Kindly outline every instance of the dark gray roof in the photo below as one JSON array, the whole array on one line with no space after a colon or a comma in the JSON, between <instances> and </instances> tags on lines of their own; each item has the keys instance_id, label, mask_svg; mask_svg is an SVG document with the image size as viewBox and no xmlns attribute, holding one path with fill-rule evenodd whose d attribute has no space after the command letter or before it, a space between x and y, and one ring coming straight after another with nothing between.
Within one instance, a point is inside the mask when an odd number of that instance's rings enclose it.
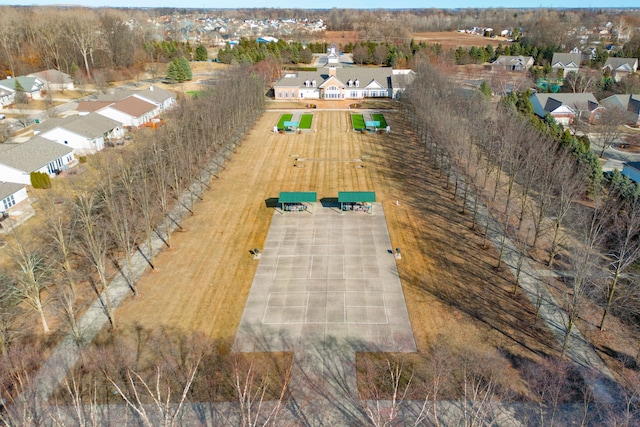
<instances>
[{"instance_id":1,"label":"dark gray roof","mask_svg":"<svg viewBox=\"0 0 640 427\"><path fill-rule=\"evenodd\" d=\"M336 78L346 86L349 80L354 81L359 80L359 88L364 88L374 80L387 89L392 87L394 81L399 83L406 80L407 75L399 75L393 76L393 72L392 68L344 67L346 68L336 68ZM302 71L295 73L288 73L274 85L275 88L282 87L304 87L304 82L308 80L309 82L316 81L316 87L321 86L325 81L329 79L329 68L322 68L315 71Z\"/></svg>"},{"instance_id":2,"label":"dark gray roof","mask_svg":"<svg viewBox=\"0 0 640 427\"><path fill-rule=\"evenodd\" d=\"M0 163L7 165L18 170L30 173L39 169L51 162L59 158L72 153L73 149L67 146L37 136L23 143L6 143L0 145Z\"/></svg>"},{"instance_id":3,"label":"dark gray roof","mask_svg":"<svg viewBox=\"0 0 640 427\"><path fill-rule=\"evenodd\" d=\"M19 191L25 187L25 185L23 184L4 182L0 182L0 200L1 200Z\"/></svg>"},{"instance_id":4,"label":"dark gray roof","mask_svg":"<svg viewBox=\"0 0 640 427\"><path fill-rule=\"evenodd\" d=\"M613 107L621 109L627 111L636 115L640 115L640 95L618 94L620 95L613 95L602 100L600 102L603 106L608 107Z\"/></svg>"}]
</instances>

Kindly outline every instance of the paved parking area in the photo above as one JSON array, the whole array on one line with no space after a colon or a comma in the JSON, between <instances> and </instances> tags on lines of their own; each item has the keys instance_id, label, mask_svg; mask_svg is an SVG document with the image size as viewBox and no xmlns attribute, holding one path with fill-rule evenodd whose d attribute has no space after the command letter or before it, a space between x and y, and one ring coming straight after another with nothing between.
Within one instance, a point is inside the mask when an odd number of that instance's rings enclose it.
<instances>
[{"instance_id":1,"label":"paved parking area","mask_svg":"<svg viewBox=\"0 0 640 427\"><path fill-rule=\"evenodd\" d=\"M237 351L288 351L322 347L324 342L341 342L358 351L416 351L415 344L382 206L376 202L372 215L362 212L341 212L335 208L328 208L317 205L312 211L284 213L275 209L273 218L237 335L235 345Z\"/></svg>"}]
</instances>

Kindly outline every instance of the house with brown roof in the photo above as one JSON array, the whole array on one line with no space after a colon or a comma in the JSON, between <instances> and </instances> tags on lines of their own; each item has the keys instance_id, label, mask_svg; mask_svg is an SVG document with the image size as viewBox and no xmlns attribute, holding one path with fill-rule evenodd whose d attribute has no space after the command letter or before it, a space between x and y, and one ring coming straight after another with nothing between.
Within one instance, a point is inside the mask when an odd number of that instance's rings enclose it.
<instances>
[{"instance_id":1,"label":"house with brown roof","mask_svg":"<svg viewBox=\"0 0 640 427\"><path fill-rule=\"evenodd\" d=\"M28 74L28 76L35 77L44 82L44 87L48 90L62 91L67 90L74 90L74 83L70 75L55 69L46 70L34 73Z\"/></svg>"},{"instance_id":2,"label":"house with brown roof","mask_svg":"<svg viewBox=\"0 0 640 427\"><path fill-rule=\"evenodd\" d=\"M128 96L122 99L114 101L103 100L93 101L86 101L79 103L78 110L80 115L95 113L119 122L124 128L137 128L142 126L149 122L160 114L161 108L157 105L134 96Z\"/></svg>"}]
</instances>

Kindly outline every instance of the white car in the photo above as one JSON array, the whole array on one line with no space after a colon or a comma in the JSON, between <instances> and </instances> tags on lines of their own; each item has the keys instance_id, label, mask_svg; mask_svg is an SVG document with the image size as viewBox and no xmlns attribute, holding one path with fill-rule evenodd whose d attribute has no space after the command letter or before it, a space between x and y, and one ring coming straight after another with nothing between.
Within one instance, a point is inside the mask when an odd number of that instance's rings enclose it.
<instances>
[{"instance_id":1,"label":"white car","mask_svg":"<svg viewBox=\"0 0 640 427\"><path fill-rule=\"evenodd\" d=\"M7 117L3 114L0 114L0 120L2 120L6 118Z\"/></svg>"}]
</instances>

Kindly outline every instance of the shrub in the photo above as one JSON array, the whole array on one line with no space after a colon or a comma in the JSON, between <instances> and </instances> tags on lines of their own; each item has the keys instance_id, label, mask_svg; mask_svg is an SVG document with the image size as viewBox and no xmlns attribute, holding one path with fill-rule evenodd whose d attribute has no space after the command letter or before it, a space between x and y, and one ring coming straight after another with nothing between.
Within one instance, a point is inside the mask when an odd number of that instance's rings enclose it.
<instances>
[{"instance_id":1,"label":"shrub","mask_svg":"<svg viewBox=\"0 0 640 427\"><path fill-rule=\"evenodd\" d=\"M46 189L51 188L51 181L49 175L45 173L41 172L32 172L30 175L31 183L33 188Z\"/></svg>"}]
</instances>

